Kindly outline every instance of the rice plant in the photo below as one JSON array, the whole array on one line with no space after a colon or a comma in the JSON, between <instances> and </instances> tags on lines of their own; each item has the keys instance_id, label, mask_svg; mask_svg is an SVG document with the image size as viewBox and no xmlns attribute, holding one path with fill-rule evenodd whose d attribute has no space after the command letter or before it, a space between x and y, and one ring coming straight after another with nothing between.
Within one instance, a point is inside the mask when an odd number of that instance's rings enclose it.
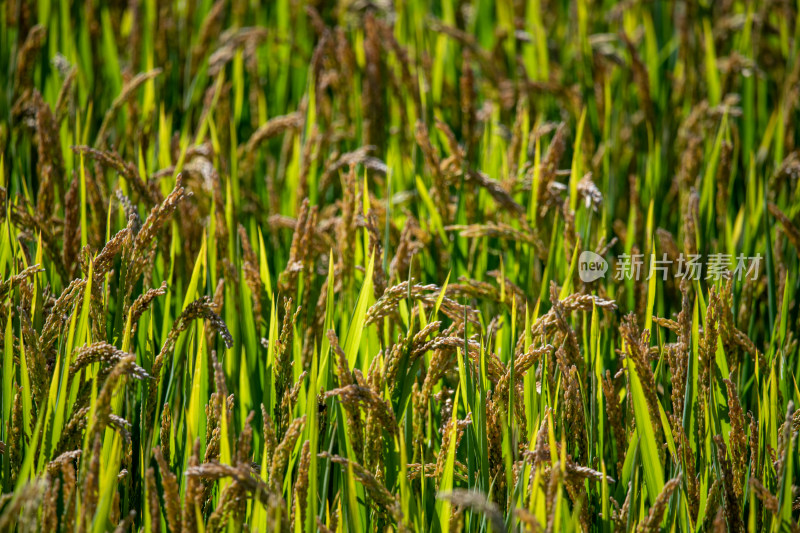
<instances>
[{"instance_id":1,"label":"rice plant","mask_svg":"<svg viewBox=\"0 0 800 533\"><path fill-rule=\"evenodd\" d=\"M0 0L0 408L0 531L90 532L347 531L797 531L800 527L798 343L800 275L800 4L788 1L752 1L418 0L355 2L208 0L51 1Z\"/></svg>"}]
</instances>

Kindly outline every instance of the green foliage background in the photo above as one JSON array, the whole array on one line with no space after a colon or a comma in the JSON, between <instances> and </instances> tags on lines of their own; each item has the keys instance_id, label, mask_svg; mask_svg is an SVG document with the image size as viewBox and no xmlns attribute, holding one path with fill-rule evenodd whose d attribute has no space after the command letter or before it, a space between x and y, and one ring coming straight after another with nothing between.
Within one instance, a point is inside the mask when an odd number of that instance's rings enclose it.
<instances>
[{"instance_id":1,"label":"green foliage background","mask_svg":"<svg viewBox=\"0 0 800 533\"><path fill-rule=\"evenodd\" d=\"M798 4L790 2L631 2L536 0L321 2L239 0L72 2L2 0L0 4L0 322L2 390L0 531L183 531L548 530L797 530L800 504L796 469L800 360L797 341L800 240L797 125L800 80ZM646 276L653 258L677 261L680 256L722 257L733 271L739 257L762 257L753 279L708 277L681 282L674 264L666 277ZM586 284L579 278L577 256L589 249L611 261L606 277ZM621 254L644 254L641 279L613 278Z\"/></svg>"}]
</instances>

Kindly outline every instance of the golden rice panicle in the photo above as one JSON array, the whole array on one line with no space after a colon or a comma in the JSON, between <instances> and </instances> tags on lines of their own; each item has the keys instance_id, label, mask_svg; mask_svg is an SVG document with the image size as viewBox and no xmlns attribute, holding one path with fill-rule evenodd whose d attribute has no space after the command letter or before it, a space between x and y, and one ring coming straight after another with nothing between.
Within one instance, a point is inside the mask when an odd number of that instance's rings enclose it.
<instances>
[{"instance_id":1,"label":"golden rice panicle","mask_svg":"<svg viewBox=\"0 0 800 533\"><path fill-rule=\"evenodd\" d=\"M15 385L15 390L12 408L12 417L10 422L9 435L6 444L6 448L9 454L9 459L11 479L15 484L22 461L22 444L21 440L23 433L23 419L21 389L18 385Z\"/></svg>"},{"instance_id":2,"label":"golden rice panicle","mask_svg":"<svg viewBox=\"0 0 800 533\"><path fill-rule=\"evenodd\" d=\"M350 397L342 397L341 400L346 412L346 421L349 433L357 436L351 443L355 452L357 457L362 457L363 443L363 431L361 418L357 403L353 402ZM350 370L346 355L340 346L335 331L331 329L327 333L332 349L336 356L337 366L337 376L340 388L346 388L356 383L352 373Z\"/></svg>"},{"instance_id":3,"label":"golden rice panicle","mask_svg":"<svg viewBox=\"0 0 800 533\"><path fill-rule=\"evenodd\" d=\"M392 495L386 487L381 483L359 463L337 455L332 455L327 452L320 452L317 457L324 459L329 459L333 462L342 465L346 468L351 466L354 474L364 487L370 499L372 504L376 506L379 511L395 520L400 529L404 529L402 510L396 496Z\"/></svg>"},{"instance_id":4,"label":"golden rice panicle","mask_svg":"<svg viewBox=\"0 0 800 533\"><path fill-rule=\"evenodd\" d=\"M40 370L46 369L44 357L39 348L29 313L30 312L21 305L17 309L21 324L23 339L25 343L25 351L24 355L28 366L28 376L31 386L32 400L38 403L43 402L46 391L46 373ZM18 356L22 357L22 353Z\"/></svg>"},{"instance_id":5,"label":"golden rice panicle","mask_svg":"<svg viewBox=\"0 0 800 533\"><path fill-rule=\"evenodd\" d=\"M354 383L347 359L346 355L340 346L338 339L338 337L333 329L329 329L327 335L332 349L336 355L337 375L340 387L348 386Z\"/></svg>"},{"instance_id":6,"label":"golden rice panicle","mask_svg":"<svg viewBox=\"0 0 800 533\"><path fill-rule=\"evenodd\" d=\"M74 522L75 510L74 502L77 497L77 480L76 469L72 462L67 462L62 467L62 509L64 509L62 519L65 524L69 524L65 531L72 531L71 527Z\"/></svg>"},{"instance_id":7,"label":"golden rice panicle","mask_svg":"<svg viewBox=\"0 0 800 533\"><path fill-rule=\"evenodd\" d=\"M463 161L466 155L464 150L458 142L454 133L447 123L436 117L435 126L446 139L447 147L450 154L442 163L442 167L449 173L456 173L460 172L463 165Z\"/></svg>"},{"instance_id":8,"label":"golden rice panicle","mask_svg":"<svg viewBox=\"0 0 800 533\"><path fill-rule=\"evenodd\" d=\"M306 421L306 416L305 415L292 421L287 429L283 438L279 445L276 447L270 468L269 479L273 491L280 492L286 471L288 460L297 440L301 434Z\"/></svg>"},{"instance_id":9,"label":"golden rice panicle","mask_svg":"<svg viewBox=\"0 0 800 533\"><path fill-rule=\"evenodd\" d=\"M754 477L760 477L761 473L761 464L759 460L759 425L756 419L751 412L748 412L749 422L749 441L748 441L750 452L749 459Z\"/></svg>"},{"instance_id":10,"label":"golden rice panicle","mask_svg":"<svg viewBox=\"0 0 800 533\"><path fill-rule=\"evenodd\" d=\"M164 493L164 502L168 527L172 531L181 531L181 517L180 492L176 476L171 472L167 460L164 456L160 447L156 447L153 451L154 456L158 464L160 476Z\"/></svg>"},{"instance_id":11,"label":"golden rice panicle","mask_svg":"<svg viewBox=\"0 0 800 533\"><path fill-rule=\"evenodd\" d=\"M295 225L289 252L289 258L286 267L279 277L278 285L282 292L286 294L293 294L299 272L303 270L304 258L308 250L304 248L305 235L308 230L309 215L311 210L308 199L304 199L301 205Z\"/></svg>"},{"instance_id":12,"label":"golden rice panicle","mask_svg":"<svg viewBox=\"0 0 800 533\"><path fill-rule=\"evenodd\" d=\"M383 266L383 256L385 252L383 249L382 238L378 224L379 222L378 217L374 209L371 208L366 220L366 225L369 235L369 244L370 252L374 257L373 280L373 292L376 299L380 298L387 286L386 273Z\"/></svg>"},{"instance_id":13,"label":"golden rice panicle","mask_svg":"<svg viewBox=\"0 0 800 533\"><path fill-rule=\"evenodd\" d=\"M120 381L127 376L139 380L148 379L150 376L140 367L135 363L136 357L132 355L125 354L111 369L97 397L97 406L95 412L95 417L91 427L92 431L98 436L103 435L104 430L113 420L111 409L112 404L111 400L115 390Z\"/></svg>"},{"instance_id":14,"label":"golden rice panicle","mask_svg":"<svg viewBox=\"0 0 800 533\"><path fill-rule=\"evenodd\" d=\"M301 309L299 306L292 315L292 299L288 298L284 300L284 313L282 326L277 346L275 348L275 364L274 368L275 380L275 397L283 400L285 394L290 391L292 377L293 359L293 337L295 324ZM282 436L290 414L283 408L283 402L276 402L274 414L278 435Z\"/></svg>"},{"instance_id":15,"label":"golden rice panicle","mask_svg":"<svg viewBox=\"0 0 800 533\"><path fill-rule=\"evenodd\" d=\"M620 332L625 342L626 356L634 363L641 382L650 415L650 419L656 421L660 420L659 406L656 390L656 385L649 357L650 348L649 344L650 333L647 329L640 334L636 321L636 316L632 313L626 316L620 328ZM661 424L653 424L656 434L657 442L661 442L662 434ZM660 453L663 453L663 449L659 447Z\"/></svg>"},{"instance_id":16,"label":"golden rice panicle","mask_svg":"<svg viewBox=\"0 0 800 533\"><path fill-rule=\"evenodd\" d=\"M457 505L452 509L448 525L448 532L457 532L463 530L464 518L464 511L462 507Z\"/></svg>"},{"instance_id":17,"label":"golden rice panicle","mask_svg":"<svg viewBox=\"0 0 800 533\"><path fill-rule=\"evenodd\" d=\"M422 450L426 439L426 420L424 415L427 411L427 403L423 399L418 382L414 381L411 394L412 410L412 423L414 438L414 457L417 457L418 450Z\"/></svg>"},{"instance_id":18,"label":"golden rice panicle","mask_svg":"<svg viewBox=\"0 0 800 533\"><path fill-rule=\"evenodd\" d=\"M151 530L156 533L160 533L161 529L161 511L155 479L155 473L154 468L151 467L147 469L145 477L147 498L150 517Z\"/></svg>"},{"instance_id":19,"label":"golden rice panicle","mask_svg":"<svg viewBox=\"0 0 800 533\"><path fill-rule=\"evenodd\" d=\"M271 465L274 455L276 449L278 444L277 440L275 427L271 417L267 411L266 407L262 404L261 406L263 426L262 429L262 435L264 442L264 450L263 450L265 461L262 460L262 464ZM266 481L270 481L268 477ZM270 473L268 469L267 474Z\"/></svg>"},{"instance_id":20,"label":"golden rice panicle","mask_svg":"<svg viewBox=\"0 0 800 533\"><path fill-rule=\"evenodd\" d=\"M334 505L331 506L330 514L328 520L328 526L324 525L321 520L317 516L317 528L323 533L334 533L339 530L339 506L335 504L339 499L339 493L336 493L336 496L334 498Z\"/></svg>"},{"instance_id":21,"label":"golden rice panicle","mask_svg":"<svg viewBox=\"0 0 800 533\"><path fill-rule=\"evenodd\" d=\"M394 280L401 278L410 277L410 268L413 256L418 251L424 246L419 237L427 236L427 234L423 234L416 220L413 216L408 216L404 223L394 255L389 265L388 280Z\"/></svg>"},{"instance_id":22,"label":"golden rice panicle","mask_svg":"<svg viewBox=\"0 0 800 533\"><path fill-rule=\"evenodd\" d=\"M227 477L234 477L233 482L223 489L216 500L216 507L212 507L214 503L211 493L207 491L209 498L206 502L204 513L207 518L205 527L211 531L222 531L230 519L241 521L242 504L246 502L245 497L247 496L245 482L252 484L256 482L251 478L243 478L240 471L228 465L213 463L194 467L186 472L187 476L206 478L212 482Z\"/></svg>"},{"instance_id":23,"label":"golden rice panicle","mask_svg":"<svg viewBox=\"0 0 800 533\"><path fill-rule=\"evenodd\" d=\"M462 508L468 508L484 515L490 524L492 531L502 531L505 529L503 515L498 504L488 499L486 495L476 490L455 489L448 493L439 493L437 497L443 499L450 501L453 505Z\"/></svg>"},{"instance_id":24,"label":"golden rice panicle","mask_svg":"<svg viewBox=\"0 0 800 533\"><path fill-rule=\"evenodd\" d=\"M682 362L680 350L680 345L669 345L665 347L666 359L672 373L671 390L672 412L669 416L670 422L673 432L676 431L675 425L683 424L680 415L683 409L683 401L681 397L683 393L681 389L681 382L685 382L684 370L682 367Z\"/></svg>"},{"instance_id":25,"label":"golden rice panicle","mask_svg":"<svg viewBox=\"0 0 800 533\"><path fill-rule=\"evenodd\" d=\"M435 468L435 473L437 488L440 483L445 469L447 457L451 439L455 438L454 448L457 450L462 437L467 426L472 423L472 417L470 412L464 420L457 420L455 414L451 415L442 433L442 439L440 448L437 457Z\"/></svg>"},{"instance_id":26,"label":"golden rice panicle","mask_svg":"<svg viewBox=\"0 0 800 533\"><path fill-rule=\"evenodd\" d=\"M421 401L418 408L425 410L419 413L420 419L427 420L428 406L433 394L434 387L453 366L454 362L453 355L456 351L453 346L444 345L441 348L435 349L425 376L420 393L421 393ZM462 342L461 339L457 339Z\"/></svg>"},{"instance_id":27,"label":"golden rice panicle","mask_svg":"<svg viewBox=\"0 0 800 533\"><path fill-rule=\"evenodd\" d=\"M171 418L170 407L168 403L165 403L163 407L161 425L159 436L161 452L167 465L170 463L170 448L171 430L172 422Z\"/></svg>"},{"instance_id":28,"label":"golden rice panicle","mask_svg":"<svg viewBox=\"0 0 800 533\"><path fill-rule=\"evenodd\" d=\"M586 499L586 492L583 483L574 481L567 475L564 485L570 500L574 503L575 507L579 510L579 522L583 531L589 531L589 521L588 506L584 503Z\"/></svg>"},{"instance_id":29,"label":"golden rice panicle","mask_svg":"<svg viewBox=\"0 0 800 533\"><path fill-rule=\"evenodd\" d=\"M37 531L37 516L42 496L43 482L38 479L22 485L15 494L5 494L2 499L2 503L6 503L0 515L0 528L4 531Z\"/></svg>"},{"instance_id":30,"label":"golden rice panicle","mask_svg":"<svg viewBox=\"0 0 800 533\"><path fill-rule=\"evenodd\" d=\"M16 275L9 276L8 278L0 282L0 298L4 298L16 287L23 285L26 280L36 274L46 270L38 264L28 267L21 271Z\"/></svg>"},{"instance_id":31,"label":"golden rice panicle","mask_svg":"<svg viewBox=\"0 0 800 533\"><path fill-rule=\"evenodd\" d=\"M556 530L554 529L556 514L556 508L557 496L560 492L563 484L563 474L557 461L550 470L545 493L545 507L547 511L547 521L546 532L551 533Z\"/></svg>"},{"instance_id":32,"label":"golden rice panicle","mask_svg":"<svg viewBox=\"0 0 800 533\"><path fill-rule=\"evenodd\" d=\"M779 427L778 436L777 449L769 451L774 454L773 459L773 464L775 468L777 480L783 477L787 462L787 457L791 450L793 440L796 432L793 428L794 424L793 418L794 408L793 402L790 400L787 407L787 412L783 424Z\"/></svg>"},{"instance_id":33,"label":"golden rice panicle","mask_svg":"<svg viewBox=\"0 0 800 533\"><path fill-rule=\"evenodd\" d=\"M396 285L386 288L378 299L367 311L365 319L365 324L369 324L376 323L385 317L390 316L396 313L398 303L403 299L408 297L409 289L409 285L408 281L403 281ZM418 285L412 285L410 290L413 296L421 293L425 290L430 290L434 291L439 288L435 285L431 284L426 286Z\"/></svg>"},{"instance_id":34,"label":"golden rice panicle","mask_svg":"<svg viewBox=\"0 0 800 533\"><path fill-rule=\"evenodd\" d=\"M379 417L380 415L373 410L369 410L366 415L365 422L365 441L363 462L366 468L375 475L377 479L383 482L384 478L383 443L383 423Z\"/></svg>"},{"instance_id":35,"label":"golden rice panicle","mask_svg":"<svg viewBox=\"0 0 800 533\"><path fill-rule=\"evenodd\" d=\"M730 444L733 474L734 487L737 498L741 499L743 490L743 483L745 472L747 466L745 462L746 456L747 438L744 414L741 405L737 390L731 379L724 379L727 391L729 415L731 428L730 437Z\"/></svg>"},{"instance_id":36,"label":"golden rice panicle","mask_svg":"<svg viewBox=\"0 0 800 533\"><path fill-rule=\"evenodd\" d=\"M308 494L308 481L310 457L310 441L306 440L303 444L300 454L300 462L298 468L297 478L294 484L294 504L292 507L292 529L294 530L299 527L302 527L305 521L306 510ZM296 524L299 519L300 525Z\"/></svg>"},{"instance_id":37,"label":"golden rice panicle","mask_svg":"<svg viewBox=\"0 0 800 533\"><path fill-rule=\"evenodd\" d=\"M573 365L569 370L568 374L562 377L566 384L564 391L567 424L574 439L575 451L574 456L577 461L582 461L586 458L588 438L586 430L583 401L580 386L580 380L576 367Z\"/></svg>"},{"instance_id":38,"label":"golden rice panicle","mask_svg":"<svg viewBox=\"0 0 800 533\"><path fill-rule=\"evenodd\" d=\"M207 421L206 430L206 448L204 456L204 462L215 460L219 453L220 439L220 426L222 403L223 396L218 392L213 392L210 397L208 402L205 407L205 413Z\"/></svg>"},{"instance_id":39,"label":"golden rice panicle","mask_svg":"<svg viewBox=\"0 0 800 533\"><path fill-rule=\"evenodd\" d=\"M723 511L723 501L724 495L721 494L721 483L718 477L713 482L709 490L707 498L707 502L706 512L703 525L706 530L712 530L716 533L721 533L725 531L725 515Z\"/></svg>"},{"instance_id":40,"label":"golden rice panicle","mask_svg":"<svg viewBox=\"0 0 800 533\"><path fill-rule=\"evenodd\" d=\"M552 311L555 318L555 323L565 338L562 348L566 357L567 366L561 369L563 373L570 366L574 366L578 369L581 380L585 382L586 371L585 368L585 361L581 355L576 334L568 322L569 312L570 309L559 299L558 288L554 282L550 283L550 299L552 307Z\"/></svg>"},{"instance_id":41,"label":"golden rice panicle","mask_svg":"<svg viewBox=\"0 0 800 533\"><path fill-rule=\"evenodd\" d=\"M409 93L414 104L415 111L419 114L421 106L420 88L415 78L416 72L410 56L409 49L401 45L396 38L392 28L385 21L383 23L385 27L384 34L384 45L388 44L394 53L401 66L401 75L404 87ZM339 34L341 37L341 30ZM352 56L352 50L350 55Z\"/></svg>"},{"instance_id":42,"label":"golden rice panicle","mask_svg":"<svg viewBox=\"0 0 800 533\"><path fill-rule=\"evenodd\" d=\"M172 215L182 200L192 194L186 191L182 185L182 175L178 174L175 187L165 199L159 204L154 206L141 228L134 238L131 255L131 263L128 267L126 282L126 299L130 298L135 284L143 273L149 261L150 253L150 248L160 229Z\"/></svg>"},{"instance_id":43,"label":"golden rice panicle","mask_svg":"<svg viewBox=\"0 0 800 533\"><path fill-rule=\"evenodd\" d=\"M203 503L203 483L199 478L187 475L182 510L181 520L183 531L190 533L194 533L198 531L198 524L196 518L196 510L202 509ZM196 437L187 465L187 470L199 466L200 462L200 437Z\"/></svg>"},{"instance_id":44,"label":"golden rice panicle","mask_svg":"<svg viewBox=\"0 0 800 533\"><path fill-rule=\"evenodd\" d=\"M676 430L674 437L676 443L678 459L684 471L684 479L686 483L686 493L689 499L688 502L691 516L696 516L699 504L699 482L695 468L695 455L692 449L688 438L681 424L676 422L674 426Z\"/></svg>"},{"instance_id":45,"label":"golden rice panicle","mask_svg":"<svg viewBox=\"0 0 800 533\"><path fill-rule=\"evenodd\" d=\"M668 507L669 501L674 491L679 488L682 476L679 473L678 476L666 482L664 486L651 507L646 517L639 524L637 530L642 533L647 533L660 531L660 526L664 513Z\"/></svg>"},{"instance_id":46,"label":"golden rice panicle","mask_svg":"<svg viewBox=\"0 0 800 533\"><path fill-rule=\"evenodd\" d=\"M505 507L506 496L505 488L506 484L505 467L502 456L502 432L501 428L506 418L506 414L499 403L490 391L487 395L486 413L489 467L490 474L496 481L498 489L497 496L498 503Z\"/></svg>"},{"instance_id":47,"label":"golden rice panicle","mask_svg":"<svg viewBox=\"0 0 800 533\"><path fill-rule=\"evenodd\" d=\"M709 293L709 299L703 335L699 345L698 367L699 374L698 381L699 389L698 393L697 410L698 435L705 436L705 406L709 399L712 373L712 367L717 348L718 330L718 320L720 303L716 290L712 287Z\"/></svg>"},{"instance_id":48,"label":"golden rice panicle","mask_svg":"<svg viewBox=\"0 0 800 533\"><path fill-rule=\"evenodd\" d=\"M238 153L239 157L243 159L246 171L252 163L251 158L257 154L257 148L264 142L285 132L291 132L301 127L305 119L300 112L294 112L289 114L273 117L259 127L250 137L247 142L239 146Z\"/></svg>"},{"instance_id":49,"label":"golden rice panicle","mask_svg":"<svg viewBox=\"0 0 800 533\"><path fill-rule=\"evenodd\" d=\"M70 316L69 311L75 303L74 313L79 309L76 301L86 283L85 279L75 279L63 290L52 306L47 316L39 338L39 348L43 354L48 355L52 347L56 342L61 330L67 322Z\"/></svg>"},{"instance_id":50,"label":"golden rice panicle","mask_svg":"<svg viewBox=\"0 0 800 533\"><path fill-rule=\"evenodd\" d=\"M497 384L497 393L501 400L507 403L509 388L513 385L517 390L521 391L523 380L527 372L539 362L543 356L554 353L554 347L549 344L536 348L533 342L526 352L514 359L513 363L509 361L509 368ZM516 416L522 428L527 425L524 406L519 403L514 407ZM512 363L514 366L514 377L517 383L511 384ZM522 400L522 396L515 391L515 399L518 403Z\"/></svg>"},{"instance_id":51,"label":"golden rice panicle","mask_svg":"<svg viewBox=\"0 0 800 533\"><path fill-rule=\"evenodd\" d=\"M155 422L156 403L162 368L170 366L176 344L181 333L190 327L193 321L199 319L206 319L211 330L216 331L222 338L227 348L233 347L233 339L226 325L220 316L212 310L213 303L209 297L205 296L190 303L174 322L160 351L154 360L150 373L154 379L150 384L147 401L148 411L148 423Z\"/></svg>"},{"instance_id":52,"label":"golden rice panicle","mask_svg":"<svg viewBox=\"0 0 800 533\"><path fill-rule=\"evenodd\" d=\"M128 531L132 526L135 519L137 515L136 511L132 510L123 518L118 522L117 526L114 530L114 533L124 533ZM115 499L119 498L119 493L115 493Z\"/></svg>"},{"instance_id":53,"label":"golden rice panicle","mask_svg":"<svg viewBox=\"0 0 800 533\"><path fill-rule=\"evenodd\" d=\"M678 327L678 340L677 347L675 351L675 361L674 368L671 368L673 377L672 384L672 393L673 413L677 413L682 412L685 401L686 378L689 358L691 354L691 333L692 305L689 292L690 286L687 279L683 279L680 284L681 300L681 310L678 315L677 319Z\"/></svg>"},{"instance_id":54,"label":"golden rice panicle","mask_svg":"<svg viewBox=\"0 0 800 533\"><path fill-rule=\"evenodd\" d=\"M41 183L37 199L39 216L46 219L51 217L53 213L54 190L56 185L60 191L64 191L64 165L58 128L56 126L53 110L43 99L39 93L34 92L34 104L36 108L36 133L38 137L38 154L37 171L40 175Z\"/></svg>"},{"instance_id":55,"label":"golden rice panicle","mask_svg":"<svg viewBox=\"0 0 800 533\"><path fill-rule=\"evenodd\" d=\"M123 108L132 94L142 85L148 81L158 76L162 72L162 68L156 68L147 72L143 72L138 74L126 82L123 86L121 92L113 102L110 107L106 112L97 135L95 143L99 148L104 148L106 140L106 131L119 110Z\"/></svg>"},{"instance_id":56,"label":"golden rice panicle","mask_svg":"<svg viewBox=\"0 0 800 533\"><path fill-rule=\"evenodd\" d=\"M137 208L125 194L119 188L116 192L117 199L118 199L127 219L133 235L135 237L141 228L142 222ZM77 184L79 180L72 180Z\"/></svg>"},{"instance_id":57,"label":"golden rice panicle","mask_svg":"<svg viewBox=\"0 0 800 533\"><path fill-rule=\"evenodd\" d=\"M342 400L343 404L356 405L368 412L375 414L378 419L388 433L395 434L398 430L396 420L390 404L371 388L353 384L348 386L329 391L324 394L325 399L335 396L340 396Z\"/></svg>"},{"instance_id":58,"label":"golden rice panicle","mask_svg":"<svg viewBox=\"0 0 800 533\"><path fill-rule=\"evenodd\" d=\"M734 480L730 462L728 458L728 451L723 438L721 435L715 435L713 439L716 445L717 451L717 457L720 465L721 477L724 493L724 498L725 504L723 508L726 520L730 531L737 532L744 531L744 525L742 524L739 504L739 500L736 495Z\"/></svg>"},{"instance_id":59,"label":"golden rice panicle","mask_svg":"<svg viewBox=\"0 0 800 533\"><path fill-rule=\"evenodd\" d=\"M250 412L245 420L244 426L238 437L236 444L236 454L234 460L235 463L239 465L250 465L252 460L252 455L253 434L252 423L255 417L255 411L250 411Z\"/></svg>"},{"instance_id":60,"label":"golden rice panicle","mask_svg":"<svg viewBox=\"0 0 800 533\"><path fill-rule=\"evenodd\" d=\"M136 298L129 310L129 314L131 325L135 328L141 316L145 313L156 298L167 293L167 281L162 281L161 287L148 289L147 291Z\"/></svg>"},{"instance_id":61,"label":"golden rice panicle","mask_svg":"<svg viewBox=\"0 0 800 533\"><path fill-rule=\"evenodd\" d=\"M97 342L90 345L82 347L75 353L73 361L69 368L70 375L75 375L81 370L89 366L94 363L101 363L105 366L115 364L124 358L127 354L114 346L105 342Z\"/></svg>"},{"instance_id":62,"label":"golden rice panicle","mask_svg":"<svg viewBox=\"0 0 800 533\"><path fill-rule=\"evenodd\" d=\"M47 35L47 27L40 25L36 25L31 27L17 53L16 64L16 75L14 81L14 94L19 95L23 93L27 93L33 83L33 70L37 55L45 43Z\"/></svg>"},{"instance_id":63,"label":"golden rice panicle","mask_svg":"<svg viewBox=\"0 0 800 533\"><path fill-rule=\"evenodd\" d=\"M292 243L289 249L289 261L286 267L287 269L294 268L294 263L301 263L304 251L301 245L305 232L310 206L308 198L305 198L300 206L300 210L297 216L297 221L294 227L294 232L292 235Z\"/></svg>"},{"instance_id":64,"label":"golden rice panicle","mask_svg":"<svg viewBox=\"0 0 800 533\"><path fill-rule=\"evenodd\" d=\"M81 529L90 527L93 518L95 514L98 498L102 441L100 433L96 433L93 440L93 444L87 470L83 479L81 490L83 505L81 509L81 516L79 525Z\"/></svg>"},{"instance_id":65,"label":"golden rice panicle","mask_svg":"<svg viewBox=\"0 0 800 533\"><path fill-rule=\"evenodd\" d=\"M42 497L41 522L42 531L56 531L58 520L58 499L60 488L60 479L48 479L45 484L45 489Z\"/></svg>"},{"instance_id":66,"label":"golden rice panicle","mask_svg":"<svg viewBox=\"0 0 800 533\"><path fill-rule=\"evenodd\" d=\"M206 14L199 28L197 39L191 49L190 63L191 67L191 73L194 74L202 59L206 57L211 51L210 48L218 37L222 30L225 19L226 12L225 8L227 3L225 0L217 0L210 8Z\"/></svg>"},{"instance_id":67,"label":"golden rice panicle","mask_svg":"<svg viewBox=\"0 0 800 533\"><path fill-rule=\"evenodd\" d=\"M628 482L628 489L626 492L626 497L621 508L615 500L611 500L615 508L616 508L612 515L612 519L616 527L621 530L625 528L629 517L631 497L633 493L633 486L632 482Z\"/></svg>"},{"instance_id":68,"label":"golden rice panicle","mask_svg":"<svg viewBox=\"0 0 800 533\"><path fill-rule=\"evenodd\" d=\"M702 140L699 136L693 135L688 139L688 142L681 156L681 161L679 171L676 177L679 186L682 193L682 201L684 194L688 194L690 190L693 186L698 176L699 165L702 160ZM702 107L698 106L695 111L700 111Z\"/></svg>"},{"instance_id":69,"label":"golden rice panicle","mask_svg":"<svg viewBox=\"0 0 800 533\"><path fill-rule=\"evenodd\" d=\"M541 173L537 195L537 205L541 206L539 216L543 217L547 210L547 206L551 203L551 199L549 191L549 186L555 178L561 158L566 150L569 132L568 124L565 121L559 124L541 164Z\"/></svg>"},{"instance_id":70,"label":"golden rice panicle","mask_svg":"<svg viewBox=\"0 0 800 533\"><path fill-rule=\"evenodd\" d=\"M132 191L136 192L139 201L146 201L154 204L160 202L162 198L159 192L157 196L152 190L148 189L146 183L142 180L136 167L133 163L124 161L120 155L115 151L111 150L100 150L82 145L70 147L76 155L82 155L87 159L96 161L95 169L99 171L98 165L102 168L112 169L120 174L130 186ZM129 220L131 213L126 213ZM127 205L123 201L123 206Z\"/></svg>"},{"instance_id":71,"label":"golden rice panicle","mask_svg":"<svg viewBox=\"0 0 800 533\"><path fill-rule=\"evenodd\" d=\"M392 392L397 383L396 378L399 370L401 359L408 347L408 339L404 339L399 333L397 340L391 347L383 365L383 372L382 381L387 384ZM428 335L420 337L421 341ZM433 329L439 326L435 324Z\"/></svg>"},{"instance_id":72,"label":"golden rice panicle","mask_svg":"<svg viewBox=\"0 0 800 533\"><path fill-rule=\"evenodd\" d=\"M753 493L761 502L765 509L769 510L772 514L776 515L779 510L779 502L778 498L768 491L760 481L755 477L751 477L749 482Z\"/></svg>"}]
</instances>

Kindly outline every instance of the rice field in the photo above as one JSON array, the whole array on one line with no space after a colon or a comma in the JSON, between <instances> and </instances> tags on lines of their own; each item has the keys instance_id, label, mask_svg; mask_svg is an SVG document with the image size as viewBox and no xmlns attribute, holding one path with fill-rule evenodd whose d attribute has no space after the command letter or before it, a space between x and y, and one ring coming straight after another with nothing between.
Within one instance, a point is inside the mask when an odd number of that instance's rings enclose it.
<instances>
[{"instance_id":1,"label":"rice field","mask_svg":"<svg viewBox=\"0 0 800 533\"><path fill-rule=\"evenodd\" d=\"M529 531L800 531L799 406L800 159L800 4L791 1L385 0L362 1L150 0L0 0L0 532L193 532Z\"/></svg>"}]
</instances>

